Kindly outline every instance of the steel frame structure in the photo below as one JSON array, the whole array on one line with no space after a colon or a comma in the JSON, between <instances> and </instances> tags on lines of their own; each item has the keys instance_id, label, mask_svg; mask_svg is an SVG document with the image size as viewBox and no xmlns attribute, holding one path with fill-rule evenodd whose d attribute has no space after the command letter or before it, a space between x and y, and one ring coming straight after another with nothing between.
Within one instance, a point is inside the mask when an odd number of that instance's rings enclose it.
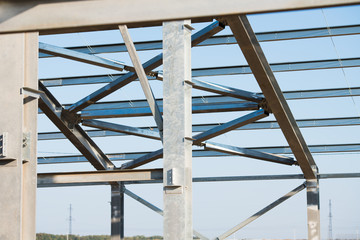
<instances>
[{"instance_id":1,"label":"steel frame structure","mask_svg":"<svg viewBox=\"0 0 360 240\"><path fill-rule=\"evenodd\" d=\"M316 119L295 119L286 100L360 96L360 88L327 89L285 92L281 91L273 72L296 71L351 67L360 67L360 59L331 59L319 61L295 62L269 64L259 42L360 34L360 25L275 32L254 33L245 14L356 4L359 0L333 0L311 1L280 0L270 4L267 0L255 1L248 0L214 1L171 1L161 0L155 1L165 10L162 15L149 13L149 1L133 0L125 6L116 0L96 1L17 1L0 1L0 44L7 47L1 51L0 77L10 81L1 81L0 101L4 117L0 119L0 191L9 193L0 195L1 210L0 217L1 224L0 239L35 239L35 187L81 186L105 184L111 186L111 240L124 239L124 193L158 213L164 216L164 239L192 239L194 235L202 239L209 239L192 228L192 182L292 179L304 179L305 182L246 220L220 235L216 239L224 239L292 196L306 188L307 192L308 239L320 240L319 179L360 177L360 173L335 174L320 174L311 153L350 152L360 152L360 144L307 145L299 128L311 127L360 125L359 117ZM222 157L235 155L286 165L298 165L303 174L289 175L242 176L197 178L192 178L192 157ZM128 52L133 66L103 58L91 53L86 46L63 48L38 42L38 34L61 33L111 29L120 29L125 44L117 44L92 46L99 53ZM56 56L122 72L112 78L105 75L44 79L37 79L37 59ZM191 47L220 45L225 44L238 44L249 66L234 66L191 69ZM281 129L289 146L246 148L207 141L215 137L234 130L248 130L252 129ZM105 154L90 137L120 136L131 135L162 141L164 148L151 152L141 152ZM56 86L95 84L104 82L106 85L77 102L68 105L59 103L48 88ZM36 158L36 140L47 140L68 138L82 155ZM257 93L200 80L193 77L253 74L261 90ZM128 190L126 184L163 183L164 211ZM146 99L132 102L130 108L128 102L97 102L105 97L132 82L139 80ZM72 163L89 161L97 172L46 173L36 174L36 164ZM228 122L217 124L212 123L191 125L191 116L196 113L229 112L233 111L252 111L247 114ZM163 41L133 42L128 31L128 27L142 27L163 25ZM101 118L136 117L137 116L153 116L156 126L134 127L95 120ZM36 133L36 114L45 114L61 132ZM156 99L148 82L154 80L163 81L164 99ZM162 53L141 64L137 51L163 49ZM162 169L136 169L161 157L164 162ZM194 33L191 22L206 22L214 20L210 25ZM200 98L191 96L192 88L217 94ZM234 35L215 36L228 25ZM255 122L270 115L274 115L276 121ZM118 160L127 161L118 167L112 162ZM87 126L99 129L86 131L81 126ZM192 150L193 144L203 149ZM162 64L163 72L155 71Z\"/></svg>"}]
</instances>

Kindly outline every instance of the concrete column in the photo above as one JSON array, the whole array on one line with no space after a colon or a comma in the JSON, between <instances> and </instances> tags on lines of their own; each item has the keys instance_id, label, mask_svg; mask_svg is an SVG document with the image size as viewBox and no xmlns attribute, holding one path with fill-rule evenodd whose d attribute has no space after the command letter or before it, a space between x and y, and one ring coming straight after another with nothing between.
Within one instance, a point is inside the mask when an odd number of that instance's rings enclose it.
<instances>
[{"instance_id":1,"label":"concrete column","mask_svg":"<svg viewBox=\"0 0 360 240\"><path fill-rule=\"evenodd\" d=\"M4 34L0 35L1 56L0 61L0 110L1 114L0 121L0 136L5 144L1 144L2 148L0 154L0 239L9 240L32 240L36 238L35 219L36 197L36 190L37 178L36 173L37 159L36 155L37 135L37 99L24 94L21 88L26 87L38 89L37 63L38 55L38 33L19 33L17 34Z\"/></svg>"},{"instance_id":2,"label":"concrete column","mask_svg":"<svg viewBox=\"0 0 360 240\"><path fill-rule=\"evenodd\" d=\"M163 66L164 78L163 83L164 113L164 133L163 137L164 155L164 240L185 239L193 239L192 220L192 141L190 140L192 135L191 100L191 85L184 81L191 81L191 38L190 21L174 21L163 23L163 51L164 57Z\"/></svg>"},{"instance_id":3,"label":"concrete column","mask_svg":"<svg viewBox=\"0 0 360 240\"><path fill-rule=\"evenodd\" d=\"M112 185L111 188L111 240L123 240L124 238L124 187L122 183L118 184L120 185Z\"/></svg>"},{"instance_id":4,"label":"concrete column","mask_svg":"<svg viewBox=\"0 0 360 240\"><path fill-rule=\"evenodd\" d=\"M307 180L307 215L308 221L307 219L308 225L308 240L320 240L320 210L319 189L319 184L318 180L314 179L316 180Z\"/></svg>"}]
</instances>

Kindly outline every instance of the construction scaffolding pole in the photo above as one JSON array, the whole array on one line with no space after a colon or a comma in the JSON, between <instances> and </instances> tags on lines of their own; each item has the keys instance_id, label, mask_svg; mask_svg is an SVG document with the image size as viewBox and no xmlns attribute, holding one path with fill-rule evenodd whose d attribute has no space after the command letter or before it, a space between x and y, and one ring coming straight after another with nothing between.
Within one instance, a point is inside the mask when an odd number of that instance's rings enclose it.
<instances>
[{"instance_id":1,"label":"construction scaffolding pole","mask_svg":"<svg viewBox=\"0 0 360 240\"><path fill-rule=\"evenodd\" d=\"M36 150L37 142L37 110L38 112L37 89L38 84L37 75L38 43L38 33L32 33L4 34L0 35L0 46L6 46L1 49L0 80L0 89L2 90L0 96L0 109L1 113L0 124L0 174L1 178L0 185L0 198L1 207L0 212L0 234L0 239L11 240L32 240L36 238L35 220L37 176L36 170L37 162Z\"/></svg>"},{"instance_id":2,"label":"construction scaffolding pole","mask_svg":"<svg viewBox=\"0 0 360 240\"><path fill-rule=\"evenodd\" d=\"M176 239L181 239L188 240L193 239L192 218L192 141L190 140L192 135L192 126L191 113L192 109L191 98L191 93L192 85L187 83L191 80L191 31L192 29L190 20L163 22L163 50L164 58L163 65L164 78L163 82L164 96L164 130L163 141L164 151L163 155L164 161L163 173L164 173L164 237L165 240Z\"/></svg>"}]
</instances>

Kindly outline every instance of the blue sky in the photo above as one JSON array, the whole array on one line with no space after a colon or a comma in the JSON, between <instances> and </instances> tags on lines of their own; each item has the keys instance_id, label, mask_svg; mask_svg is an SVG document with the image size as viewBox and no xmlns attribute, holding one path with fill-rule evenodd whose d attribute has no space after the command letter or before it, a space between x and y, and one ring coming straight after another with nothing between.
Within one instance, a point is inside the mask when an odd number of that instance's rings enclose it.
<instances>
[{"instance_id":1,"label":"blue sky","mask_svg":"<svg viewBox=\"0 0 360 240\"><path fill-rule=\"evenodd\" d=\"M302 180L283 180L283 181L200 183L193 183L194 228L208 237L216 237L291 190L303 182ZM82 235L93 234L110 234L110 186L93 186L89 187L50 188L38 189L37 204L37 232L43 232L64 234L68 232L68 210L70 202L73 207L73 233ZM270 42L261 43L269 63L328 59L360 57L360 35L327 38ZM360 230L360 207L358 203L360 179L336 179L320 181L321 203L321 219L322 237L327 238L328 218L328 200L332 199L333 223L333 235L340 237L349 234L354 237ZM343 7L265 14L250 15L249 19L255 32L309 28L345 25L360 24L360 6ZM306 195L303 191L238 232L232 238L306 238ZM223 176L287 174L300 173L299 167L281 166L271 163L238 157L224 158L193 158L193 173L194 177L207 176ZM343 71L339 69L275 73L282 91L333 88L359 87L360 68L348 68ZM359 116L360 97L288 101L296 119ZM162 217L126 196L125 211L125 236L162 234ZM199 47L192 50L192 68L234 65L244 65L246 62L237 44L212 47ZM218 137L212 141L243 147L266 146L286 146L286 142L280 130L252 130L248 131L235 131ZM39 77L44 78L117 73L114 71L58 58L39 60ZM99 32L41 36L40 41L60 46L93 45L103 43L115 43L122 42L120 32L115 30ZM359 127L322 128L300 129L309 144L359 143ZM93 139L105 153L120 152L150 151L160 149L162 144L154 140L145 140L138 137L122 137L98 138ZM359 153L354 154L315 154L314 158L318 165L321 173L356 172L360 170ZM61 103L73 103L102 86L102 84L94 85L49 88ZM233 75L231 76L203 77L199 79L231 86L250 91L261 91L252 75ZM39 156L78 154L77 150L66 140L39 141L38 146ZM150 184L145 186L138 185L128 186L130 190L162 209L162 184ZM100 101L110 101L144 99L139 82L134 82ZM225 122L233 119L244 113L232 112L232 113L193 114L193 123L216 122ZM73 171L94 170L89 163L73 164L39 165L38 172ZM161 26L147 29L131 29L130 33L134 41L162 39ZM139 117L132 119L105 119L109 121L134 126L154 126L156 122L150 117ZM44 116L39 115L39 132L58 131ZM101 54L101 55L132 65L126 53ZM151 85L156 97L162 97L162 82L152 81ZM161 51L138 52L143 63ZM149 168L162 166L162 159L143 167ZM210 93L194 90L193 95L206 97ZM195 32L207 24L194 24ZM229 34L231 30L227 28L219 34ZM274 120L272 115L264 120Z\"/></svg>"}]
</instances>

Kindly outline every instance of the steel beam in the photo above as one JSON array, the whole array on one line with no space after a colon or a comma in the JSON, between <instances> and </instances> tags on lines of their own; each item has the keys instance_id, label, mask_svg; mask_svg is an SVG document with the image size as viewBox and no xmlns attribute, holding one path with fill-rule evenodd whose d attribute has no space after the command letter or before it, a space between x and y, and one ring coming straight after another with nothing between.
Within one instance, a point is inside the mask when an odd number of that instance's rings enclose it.
<instances>
[{"instance_id":1,"label":"steel beam","mask_svg":"<svg viewBox=\"0 0 360 240\"><path fill-rule=\"evenodd\" d=\"M88 183L93 183L116 182L130 181L155 180L162 180L163 173L161 169L142 169L140 170L114 170L108 171L104 170L92 171L77 172L47 173L42 173L38 174L38 184L46 186L56 184L65 184Z\"/></svg>"},{"instance_id":2,"label":"steel beam","mask_svg":"<svg viewBox=\"0 0 360 240\"><path fill-rule=\"evenodd\" d=\"M241 99L259 103L263 101L264 99L263 97L258 94L251 92L246 91L230 87L217 84L199 80L195 79L192 79L191 83L193 87L193 88L202 90L219 94L224 96L228 96Z\"/></svg>"},{"instance_id":3,"label":"steel beam","mask_svg":"<svg viewBox=\"0 0 360 240\"><path fill-rule=\"evenodd\" d=\"M147 107L142 108L127 108L119 109L87 110L81 111L80 115L82 119L89 119L112 118L128 117L145 116L152 116L151 108ZM238 102L240 103L219 104L217 105L205 103L192 106L192 113L196 114L197 113L225 112L236 111L244 111L255 110L259 109L259 105L257 103L247 102ZM160 110L162 114L163 108L161 105Z\"/></svg>"},{"instance_id":4,"label":"steel beam","mask_svg":"<svg viewBox=\"0 0 360 240\"><path fill-rule=\"evenodd\" d=\"M290 146L295 157L307 180L308 179L316 179L315 171L317 167L298 127L289 107L272 71L249 23L247 18L244 14L240 16L234 16L226 18L229 25L256 79L275 117L278 122L281 129Z\"/></svg>"},{"instance_id":5,"label":"steel beam","mask_svg":"<svg viewBox=\"0 0 360 240\"><path fill-rule=\"evenodd\" d=\"M298 29L281 31L259 32L255 34L259 42L300 39L302 39L325 37L336 36L353 35L360 34L360 25L344 25L342 26L333 26L318 28ZM94 52L99 53L108 53L125 52L127 51L126 47L124 43L117 44L111 44L91 45L92 52L87 46L80 46L66 47L69 49L84 53L90 54ZM233 35L222 35L220 36L215 36L208 39L196 46L196 47L203 46L226 45L231 44L237 44L237 43ZM134 42L135 47L137 51L156 50L162 49L162 40L153 40L151 41ZM48 54L40 53L38 58L54 57Z\"/></svg>"},{"instance_id":6,"label":"steel beam","mask_svg":"<svg viewBox=\"0 0 360 240\"><path fill-rule=\"evenodd\" d=\"M285 175L264 175L242 176L235 176L201 177L193 177L193 183L210 182L218 182L241 181L260 181L285 180L289 180L304 179L303 174L289 174ZM339 179L356 178L360 178L360 173L327 173L325 174L318 174L319 179ZM107 185L110 183L100 182L95 183L76 183L68 184L70 183L64 184L65 183L59 184L42 184L38 183L38 188L57 187L83 186L100 185ZM164 180L148 180L146 181L127 181L123 184L147 184L162 183Z\"/></svg>"},{"instance_id":7,"label":"steel beam","mask_svg":"<svg viewBox=\"0 0 360 240\"><path fill-rule=\"evenodd\" d=\"M304 183L302 184L285 195L272 203L259 211L250 217L234 227L224 233L215 239L220 240L221 240L225 239L231 235L247 225L266 213L291 197L298 193L304 189L305 189L306 185Z\"/></svg>"},{"instance_id":8,"label":"steel beam","mask_svg":"<svg viewBox=\"0 0 360 240\"><path fill-rule=\"evenodd\" d=\"M114 132L122 133L128 135L133 135L152 139L159 140L161 139L158 131L149 130L149 128L144 129L140 128L132 127L119 124L117 124L96 120L83 120L82 123L83 126L87 126L97 128Z\"/></svg>"},{"instance_id":9,"label":"steel beam","mask_svg":"<svg viewBox=\"0 0 360 240\"><path fill-rule=\"evenodd\" d=\"M298 125L300 128L321 127L349 126L355 126L360 125L360 121L359 117L349 117L347 118L336 118L314 119L302 119L296 120ZM275 129L279 129L279 124L275 121L262 121L260 122L255 122L241 127L233 130L244 130ZM104 130L88 130L87 133L90 137L121 136L127 135L128 134ZM63 139L66 137L60 132L43 132L38 134L38 140L54 140ZM214 124L201 124L193 125L193 132L200 132L207 131L219 125L219 123ZM156 133L156 127L151 126L147 127L142 127L138 129L144 130L151 129L151 132ZM88 121L87 119L83 121Z\"/></svg>"},{"instance_id":10,"label":"steel beam","mask_svg":"<svg viewBox=\"0 0 360 240\"><path fill-rule=\"evenodd\" d=\"M210 4L208 0L199 0L197 1L185 0L177 2L162 0L157 0L156 5L161 6L161 15L157 11L149 12L154 6L152 2L141 0L135 0L124 2L120 2L116 0L111 0L98 2L89 0L81 1L70 1L60 2L31 0L26 2L12 1L0 1L1 16L0 33L35 31L43 33L60 33L99 30L114 29L120 24L126 24L133 27L156 25L164 21L170 21L180 19L192 19L196 21L206 18L208 20L215 16L223 16L230 15L293 10L355 4L360 3L359 0L326 0L318 1L304 0L300 1L296 0L281 0L274 2L270 2L266 0L260 0L255 3L251 0L244 0L240 2L237 0L228 0L226 5L223 1L217 0L212 0Z\"/></svg>"},{"instance_id":11,"label":"steel beam","mask_svg":"<svg viewBox=\"0 0 360 240\"><path fill-rule=\"evenodd\" d=\"M43 53L52 54L52 55L64 58L81 62L110 69L119 71L123 71L125 67L123 63L113 60L102 58L94 55L88 54L83 53L52 45L40 42L39 45L39 51Z\"/></svg>"},{"instance_id":12,"label":"steel beam","mask_svg":"<svg viewBox=\"0 0 360 240\"><path fill-rule=\"evenodd\" d=\"M191 92L192 86L184 81L191 81L191 20L163 22L163 44L164 62L163 66L164 76L163 84L164 106L164 135L163 150L164 148L163 170L165 175L163 192L164 204L164 227L163 234L165 240L178 239L188 240L193 239L192 208L192 141L185 140L192 135L191 96Z\"/></svg>"},{"instance_id":13,"label":"steel beam","mask_svg":"<svg viewBox=\"0 0 360 240\"><path fill-rule=\"evenodd\" d=\"M125 188L123 183L122 182L120 183L115 185L111 185L111 240L124 240L124 194Z\"/></svg>"},{"instance_id":14,"label":"steel beam","mask_svg":"<svg viewBox=\"0 0 360 240\"><path fill-rule=\"evenodd\" d=\"M38 66L37 62L38 56L38 32L32 33L4 34L0 36L1 55L0 62L0 109L1 113L0 122L0 179L0 210L0 239L31 240L36 239L36 192L37 170L37 110L38 106L37 99L21 90L25 88L37 90L37 86Z\"/></svg>"},{"instance_id":15,"label":"steel beam","mask_svg":"<svg viewBox=\"0 0 360 240\"><path fill-rule=\"evenodd\" d=\"M292 62L277 63L269 64L273 72L290 72L294 71L317 70L359 67L360 65L360 58L344 58L339 61L338 59L332 59L312 61ZM70 77L52 78L40 79L44 84L46 86L51 87L67 85L92 84L104 83L108 83L113 82L115 78L123 76L122 74L113 74L113 78L106 75L98 75L86 76ZM252 72L249 66L245 65L241 65L237 66L226 66L218 67L196 68L192 70L192 77L218 76L229 75L234 75L251 74ZM148 77L148 79L152 80L156 79L156 77Z\"/></svg>"},{"instance_id":16,"label":"steel beam","mask_svg":"<svg viewBox=\"0 0 360 240\"><path fill-rule=\"evenodd\" d=\"M193 111L196 113L205 112L207 111L212 112L216 111L216 107L219 106L219 111L224 111L227 109L234 109L230 104L236 104L247 103L243 105L236 105L238 110L245 109L251 107L255 108L256 103L249 103L229 97L212 95L214 96L193 97L192 100L194 107ZM85 115L87 111L96 111L92 114L100 113L97 111L104 110L115 109L120 112L116 112L121 116L121 114L142 115L150 114L146 100L136 100L134 101L102 102L91 105L82 111ZM317 90L289 91L283 93L286 99L287 100L314 99L322 98L345 97L356 96L360 96L360 87L348 89L350 88L325 89ZM157 100L160 107L162 107L163 102L162 98ZM108 111L101 112L100 116L107 116ZM63 105L67 109L70 105Z\"/></svg>"},{"instance_id":17,"label":"steel beam","mask_svg":"<svg viewBox=\"0 0 360 240\"><path fill-rule=\"evenodd\" d=\"M110 160L107 157L78 124L77 121L78 121L77 116L72 114L68 113L47 89L39 82L39 89L43 92L39 101L39 107L47 116L72 143L94 167L98 170L112 169L114 166Z\"/></svg>"},{"instance_id":18,"label":"steel beam","mask_svg":"<svg viewBox=\"0 0 360 240\"><path fill-rule=\"evenodd\" d=\"M257 111L256 111L223 124L210 129L209 130L193 136L193 144L198 145L200 145L205 141L235 129L246 125L250 123L252 123L260 119L264 118L268 116L268 113L264 112L266 111L262 109Z\"/></svg>"},{"instance_id":19,"label":"steel beam","mask_svg":"<svg viewBox=\"0 0 360 240\"><path fill-rule=\"evenodd\" d=\"M138 158L128 162L122 164L121 169L132 169L146 164L155 160L159 159L163 157L163 149L159 149L159 150L146 154Z\"/></svg>"},{"instance_id":20,"label":"steel beam","mask_svg":"<svg viewBox=\"0 0 360 240\"><path fill-rule=\"evenodd\" d=\"M327 145L309 145L309 148L312 153L322 154L325 153L355 153L360 152L360 144L329 144ZM86 158L80 155L66 156L46 156L38 157L38 164L51 164L68 163L72 163L87 162ZM132 152L130 153L117 153L107 154L108 158L113 161L121 161L139 159L154 152ZM274 154L291 155L292 153L290 148L286 146L282 146L278 147L268 147L246 148L249 149L264 152ZM232 154L206 150L193 150L193 157L220 157L233 156ZM155 159L161 158L160 156ZM147 156L146 159L150 159Z\"/></svg>"},{"instance_id":21,"label":"steel beam","mask_svg":"<svg viewBox=\"0 0 360 240\"><path fill-rule=\"evenodd\" d=\"M128 29L126 25L119 25L119 29L124 41L130 57L135 69L137 75L144 93L154 118L159 131L160 137L162 141L163 135L163 122L162 115L158 106L147 77L144 69L140 61L134 45L129 33Z\"/></svg>"},{"instance_id":22,"label":"steel beam","mask_svg":"<svg viewBox=\"0 0 360 240\"><path fill-rule=\"evenodd\" d=\"M137 75L132 72L131 72L119 77L112 82L96 91L84 98L70 106L69 109L70 112L77 112L85 108L95 102L103 98L113 92L124 86L137 79ZM192 46L194 46L215 34L220 31L224 29L223 25L217 21L213 23L201 30L196 33L192 36ZM149 60L143 64L143 68L146 74L162 64L163 60L163 55L162 53Z\"/></svg>"},{"instance_id":23,"label":"steel beam","mask_svg":"<svg viewBox=\"0 0 360 240\"><path fill-rule=\"evenodd\" d=\"M232 146L216 143L210 142L206 142L204 143L205 149L222 152L225 153L232 155L237 155L266 161L283 164L288 165L293 165L297 162L292 159L294 158L282 156L254 150L246 148L243 148Z\"/></svg>"}]
</instances>

